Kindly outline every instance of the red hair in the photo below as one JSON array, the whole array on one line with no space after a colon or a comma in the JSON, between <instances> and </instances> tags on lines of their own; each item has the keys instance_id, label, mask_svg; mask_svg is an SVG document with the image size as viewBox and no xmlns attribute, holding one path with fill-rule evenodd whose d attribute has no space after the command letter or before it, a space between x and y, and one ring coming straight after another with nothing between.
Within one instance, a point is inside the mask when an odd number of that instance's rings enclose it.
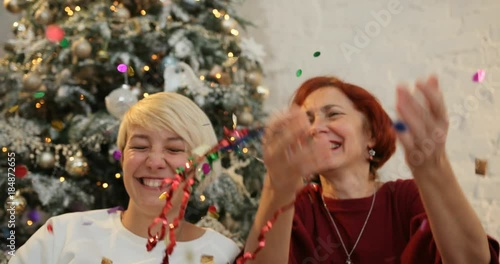
<instances>
[{"instance_id":1,"label":"red hair","mask_svg":"<svg viewBox=\"0 0 500 264\"><path fill-rule=\"evenodd\" d=\"M300 106L302 105L307 97L316 90L327 87L337 88L347 96L353 103L356 109L362 113L365 117L367 122L367 127L370 131L372 136L375 140L375 146L372 147L376 153L375 157L370 163L370 168L373 172L384 164L392 155L395 151L396 147L396 134L392 126L392 122L388 115L384 110L377 99L370 93L366 90L356 85L344 82L334 77L319 76L309 79L302 84L295 93L292 102Z\"/></svg>"}]
</instances>

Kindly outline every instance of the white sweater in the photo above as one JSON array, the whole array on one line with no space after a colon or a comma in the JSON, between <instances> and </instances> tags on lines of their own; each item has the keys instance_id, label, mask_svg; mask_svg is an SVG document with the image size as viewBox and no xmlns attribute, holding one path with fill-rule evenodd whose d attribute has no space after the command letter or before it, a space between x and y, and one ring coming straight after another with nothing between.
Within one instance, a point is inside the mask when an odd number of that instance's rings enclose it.
<instances>
[{"instance_id":1,"label":"white sweater","mask_svg":"<svg viewBox=\"0 0 500 264\"><path fill-rule=\"evenodd\" d=\"M58 264L109 263L118 264L125 263L144 264L148 263L157 264L162 263L166 246L165 242L160 241L152 251L148 252L146 248L147 238L140 237L127 230L121 223L119 211L109 213L105 210L95 210L91 211L65 214L51 218L19 249L11 259L9 264L25 263ZM205 233L199 238L188 242L177 242L173 252L169 258L169 264L187 264L192 263L197 264L201 263L201 259L209 259L213 258L213 262L205 262L221 264L233 263L240 250L232 240L210 229L206 229ZM52 233L48 229L48 223L52 224Z\"/></svg>"}]
</instances>

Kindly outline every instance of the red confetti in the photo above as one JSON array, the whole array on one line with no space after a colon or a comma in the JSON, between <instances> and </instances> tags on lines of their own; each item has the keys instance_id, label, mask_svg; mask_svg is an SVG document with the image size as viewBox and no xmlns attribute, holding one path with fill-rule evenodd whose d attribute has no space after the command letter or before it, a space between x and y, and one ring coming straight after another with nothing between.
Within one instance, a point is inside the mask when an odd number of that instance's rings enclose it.
<instances>
[{"instance_id":1,"label":"red confetti","mask_svg":"<svg viewBox=\"0 0 500 264\"><path fill-rule=\"evenodd\" d=\"M15 168L15 173L14 173L16 177L21 179L25 177L26 176L28 172L28 168L24 165L17 165Z\"/></svg>"},{"instance_id":2,"label":"red confetti","mask_svg":"<svg viewBox=\"0 0 500 264\"><path fill-rule=\"evenodd\" d=\"M480 69L474 74L473 79L473 81L476 82L483 82L485 78L485 70Z\"/></svg>"},{"instance_id":3,"label":"red confetti","mask_svg":"<svg viewBox=\"0 0 500 264\"><path fill-rule=\"evenodd\" d=\"M53 234L53 227L52 223L49 222L47 225L47 229L49 233Z\"/></svg>"},{"instance_id":4,"label":"red confetti","mask_svg":"<svg viewBox=\"0 0 500 264\"><path fill-rule=\"evenodd\" d=\"M52 42L56 42L55 43L59 42L64 39L65 33L63 29L57 25L51 25L47 26L45 34L47 39Z\"/></svg>"}]
</instances>

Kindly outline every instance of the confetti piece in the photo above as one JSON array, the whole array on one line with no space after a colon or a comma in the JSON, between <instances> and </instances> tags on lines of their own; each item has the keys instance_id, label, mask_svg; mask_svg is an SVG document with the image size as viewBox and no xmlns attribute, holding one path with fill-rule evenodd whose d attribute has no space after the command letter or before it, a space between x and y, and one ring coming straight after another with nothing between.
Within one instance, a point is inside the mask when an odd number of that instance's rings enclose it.
<instances>
[{"instance_id":1,"label":"confetti piece","mask_svg":"<svg viewBox=\"0 0 500 264\"><path fill-rule=\"evenodd\" d=\"M126 64L120 64L117 66L117 70L122 73L123 73L127 72L128 68Z\"/></svg>"},{"instance_id":2,"label":"confetti piece","mask_svg":"<svg viewBox=\"0 0 500 264\"><path fill-rule=\"evenodd\" d=\"M393 125L396 130L396 131L401 132L403 132L407 130L407 129L406 125L402 122L400 121L396 121Z\"/></svg>"},{"instance_id":3,"label":"confetti piece","mask_svg":"<svg viewBox=\"0 0 500 264\"><path fill-rule=\"evenodd\" d=\"M118 161L119 160L121 159L122 155L121 151L119 150L115 150L113 153L113 158Z\"/></svg>"},{"instance_id":4,"label":"confetti piece","mask_svg":"<svg viewBox=\"0 0 500 264\"><path fill-rule=\"evenodd\" d=\"M118 211L122 211L123 209L124 208L120 206L116 206L118 207L109 208L107 211L108 214L115 213Z\"/></svg>"},{"instance_id":5,"label":"confetti piece","mask_svg":"<svg viewBox=\"0 0 500 264\"><path fill-rule=\"evenodd\" d=\"M314 57L318 57L322 54L321 53L320 51L316 51L313 55Z\"/></svg>"},{"instance_id":6,"label":"confetti piece","mask_svg":"<svg viewBox=\"0 0 500 264\"><path fill-rule=\"evenodd\" d=\"M485 78L485 70L480 69L474 74L473 79L473 81L476 82L483 82Z\"/></svg>"},{"instance_id":7,"label":"confetti piece","mask_svg":"<svg viewBox=\"0 0 500 264\"><path fill-rule=\"evenodd\" d=\"M63 29L57 25L48 25L45 32L46 37L49 41L57 43L64 39L65 33Z\"/></svg>"},{"instance_id":8,"label":"confetti piece","mask_svg":"<svg viewBox=\"0 0 500 264\"><path fill-rule=\"evenodd\" d=\"M202 255L201 258L201 262L199 263L204 264L211 264L215 263L214 261L214 257L212 256L206 255Z\"/></svg>"},{"instance_id":9,"label":"confetti piece","mask_svg":"<svg viewBox=\"0 0 500 264\"><path fill-rule=\"evenodd\" d=\"M296 73L296 76L299 77L302 75L302 70L300 69L298 69Z\"/></svg>"},{"instance_id":10,"label":"confetti piece","mask_svg":"<svg viewBox=\"0 0 500 264\"><path fill-rule=\"evenodd\" d=\"M487 164L487 160L481 159L477 159L476 157L475 162L475 173L478 175L485 176L486 174Z\"/></svg>"},{"instance_id":11,"label":"confetti piece","mask_svg":"<svg viewBox=\"0 0 500 264\"><path fill-rule=\"evenodd\" d=\"M69 47L69 40L65 38L58 44L63 48L65 48Z\"/></svg>"},{"instance_id":12,"label":"confetti piece","mask_svg":"<svg viewBox=\"0 0 500 264\"><path fill-rule=\"evenodd\" d=\"M167 192L163 192L159 197L159 200L164 200L168 197L168 193Z\"/></svg>"},{"instance_id":13,"label":"confetti piece","mask_svg":"<svg viewBox=\"0 0 500 264\"><path fill-rule=\"evenodd\" d=\"M105 257L103 257L101 263L102 264L112 264L113 262L113 261Z\"/></svg>"},{"instance_id":14,"label":"confetti piece","mask_svg":"<svg viewBox=\"0 0 500 264\"><path fill-rule=\"evenodd\" d=\"M91 225L94 223L91 221L86 221L82 223L82 225L87 226Z\"/></svg>"},{"instance_id":15,"label":"confetti piece","mask_svg":"<svg viewBox=\"0 0 500 264\"><path fill-rule=\"evenodd\" d=\"M50 234L53 234L53 226L51 222L50 221L47 225L47 229Z\"/></svg>"},{"instance_id":16,"label":"confetti piece","mask_svg":"<svg viewBox=\"0 0 500 264\"><path fill-rule=\"evenodd\" d=\"M202 170L204 174L206 174L210 173L211 169L210 165L208 163L204 163L202 166Z\"/></svg>"}]
</instances>

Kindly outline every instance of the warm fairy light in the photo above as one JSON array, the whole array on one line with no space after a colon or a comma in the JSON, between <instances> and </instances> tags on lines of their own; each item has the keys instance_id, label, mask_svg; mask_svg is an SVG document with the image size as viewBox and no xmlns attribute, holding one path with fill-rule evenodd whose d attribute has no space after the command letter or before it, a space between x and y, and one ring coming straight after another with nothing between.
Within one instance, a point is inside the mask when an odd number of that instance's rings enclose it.
<instances>
[{"instance_id":1,"label":"warm fairy light","mask_svg":"<svg viewBox=\"0 0 500 264\"><path fill-rule=\"evenodd\" d=\"M108 186L108 183L103 183L102 186L104 189L108 188L109 184Z\"/></svg>"},{"instance_id":2,"label":"warm fairy light","mask_svg":"<svg viewBox=\"0 0 500 264\"><path fill-rule=\"evenodd\" d=\"M150 67L146 65L146 66L143 67L143 70L146 72L150 70Z\"/></svg>"},{"instance_id":3,"label":"warm fairy light","mask_svg":"<svg viewBox=\"0 0 500 264\"><path fill-rule=\"evenodd\" d=\"M80 99L82 102L85 98L83 94L80 95Z\"/></svg>"},{"instance_id":4,"label":"warm fairy light","mask_svg":"<svg viewBox=\"0 0 500 264\"><path fill-rule=\"evenodd\" d=\"M116 180L117 179L121 178L121 174L120 173L116 173L115 176Z\"/></svg>"},{"instance_id":5,"label":"warm fairy light","mask_svg":"<svg viewBox=\"0 0 500 264\"><path fill-rule=\"evenodd\" d=\"M204 195L200 195L200 201L204 202L206 198Z\"/></svg>"},{"instance_id":6,"label":"warm fairy light","mask_svg":"<svg viewBox=\"0 0 500 264\"><path fill-rule=\"evenodd\" d=\"M118 1L114 1L113 4L114 5L116 6L120 4L119 3Z\"/></svg>"},{"instance_id":7,"label":"warm fairy light","mask_svg":"<svg viewBox=\"0 0 500 264\"><path fill-rule=\"evenodd\" d=\"M143 96L145 98L149 96L149 93L144 93Z\"/></svg>"},{"instance_id":8,"label":"warm fairy light","mask_svg":"<svg viewBox=\"0 0 500 264\"><path fill-rule=\"evenodd\" d=\"M28 226L30 226L34 223L30 220L26 220L28 221L26 222Z\"/></svg>"},{"instance_id":9,"label":"warm fairy light","mask_svg":"<svg viewBox=\"0 0 500 264\"><path fill-rule=\"evenodd\" d=\"M230 17L227 13L225 16L224 14L224 19L227 20L231 19L230 18Z\"/></svg>"},{"instance_id":10,"label":"warm fairy light","mask_svg":"<svg viewBox=\"0 0 500 264\"><path fill-rule=\"evenodd\" d=\"M65 180L66 179L62 176L59 178L60 182L64 182Z\"/></svg>"},{"instance_id":11,"label":"warm fairy light","mask_svg":"<svg viewBox=\"0 0 500 264\"><path fill-rule=\"evenodd\" d=\"M71 11L71 9L69 6L65 7L64 11L65 10L67 12Z\"/></svg>"},{"instance_id":12,"label":"warm fairy light","mask_svg":"<svg viewBox=\"0 0 500 264\"><path fill-rule=\"evenodd\" d=\"M41 108L41 104L40 103L36 103L35 107L38 109Z\"/></svg>"},{"instance_id":13,"label":"warm fairy light","mask_svg":"<svg viewBox=\"0 0 500 264\"><path fill-rule=\"evenodd\" d=\"M50 137L45 137L45 142L47 143L51 143L51 141L52 141Z\"/></svg>"},{"instance_id":14,"label":"warm fairy light","mask_svg":"<svg viewBox=\"0 0 500 264\"><path fill-rule=\"evenodd\" d=\"M231 34L235 35L233 36L238 36L239 35L239 31L235 29L231 29Z\"/></svg>"},{"instance_id":15,"label":"warm fairy light","mask_svg":"<svg viewBox=\"0 0 500 264\"><path fill-rule=\"evenodd\" d=\"M233 58L234 56L235 55L231 52L229 52L228 55L229 58Z\"/></svg>"},{"instance_id":16,"label":"warm fairy light","mask_svg":"<svg viewBox=\"0 0 500 264\"><path fill-rule=\"evenodd\" d=\"M81 8L78 6L76 6L75 9L75 11L81 11Z\"/></svg>"},{"instance_id":17,"label":"warm fairy light","mask_svg":"<svg viewBox=\"0 0 500 264\"><path fill-rule=\"evenodd\" d=\"M230 141L235 141L235 137L230 137Z\"/></svg>"},{"instance_id":18,"label":"warm fairy light","mask_svg":"<svg viewBox=\"0 0 500 264\"><path fill-rule=\"evenodd\" d=\"M215 87L215 83L211 82L210 85L211 87Z\"/></svg>"},{"instance_id":19,"label":"warm fairy light","mask_svg":"<svg viewBox=\"0 0 500 264\"><path fill-rule=\"evenodd\" d=\"M2 152L7 152L8 150L8 148L6 147L2 147Z\"/></svg>"},{"instance_id":20,"label":"warm fairy light","mask_svg":"<svg viewBox=\"0 0 500 264\"><path fill-rule=\"evenodd\" d=\"M140 14L144 16L145 15L147 14L145 10L141 10L140 13Z\"/></svg>"},{"instance_id":21,"label":"warm fairy light","mask_svg":"<svg viewBox=\"0 0 500 264\"><path fill-rule=\"evenodd\" d=\"M214 15L216 18L220 18L221 17L221 13L216 9L212 9L214 10L212 11Z\"/></svg>"},{"instance_id":22,"label":"warm fairy light","mask_svg":"<svg viewBox=\"0 0 500 264\"><path fill-rule=\"evenodd\" d=\"M214 76L218 79L222 78L221 77L221 74L219 73L218 73Z\"/></svg>"},{"instance_id":23,"label":"warm fairy light","mask_svg":"<svg viewBox=\"0 0 500 264\"><path fill-rule=\"evenodd\" d=\"M154 54L151 56L152 60L157 60L158 59L158 55Z\"/></svg>"},{"instance_id":24,"label":"warm fairy light","mask_svg":"<svg viewBox=\"0 0 500 264\"><path fill-rule=\"evenodd\" d=\"M242 149L242 152L246 154L247 152L248 154L249 149L248 151L248 147L247 149L246 147Z\"/></svg>"},{"instance_id":25,"label":"warm fairy light","mask_svg":"<svg viewBox=\"0 0 500 264\"><path fill-rule=\"evenodd\" d=\"M202 74L199 78L201 79L199 80L203 80L201 81L205 80L205 76L203 75Z\"/></svg>"},{"instance_id":26,"label":"warm fairy light","mask_svg":"<svg viewBox=\"0 0 500 264\"><path fill-rule=\"evenodd\" d=\"M68 13L68 16L73 16L74 12L70 10Z\"/></svg>"},{"instance_id":27,"label":"warm fairy light","mask_svg":"<svg viewBox=\"0 0 500 264\"><path fill-rule=\"evenodd\" d=\"M110 10L114 12L116 12L116 8L113 4L111 7L110 5Z\"/></svg>"},{"instance_id":28,"label":"warm fairy light","mask_svg":"<svg viewBox=\"0 0 500 264\"><path fill-rule=\"evenodd\" d=\"M18 27L19 25L19 23L18 22L14 22L13 25L13 27Z\"/></svg>"}]
</instances>

